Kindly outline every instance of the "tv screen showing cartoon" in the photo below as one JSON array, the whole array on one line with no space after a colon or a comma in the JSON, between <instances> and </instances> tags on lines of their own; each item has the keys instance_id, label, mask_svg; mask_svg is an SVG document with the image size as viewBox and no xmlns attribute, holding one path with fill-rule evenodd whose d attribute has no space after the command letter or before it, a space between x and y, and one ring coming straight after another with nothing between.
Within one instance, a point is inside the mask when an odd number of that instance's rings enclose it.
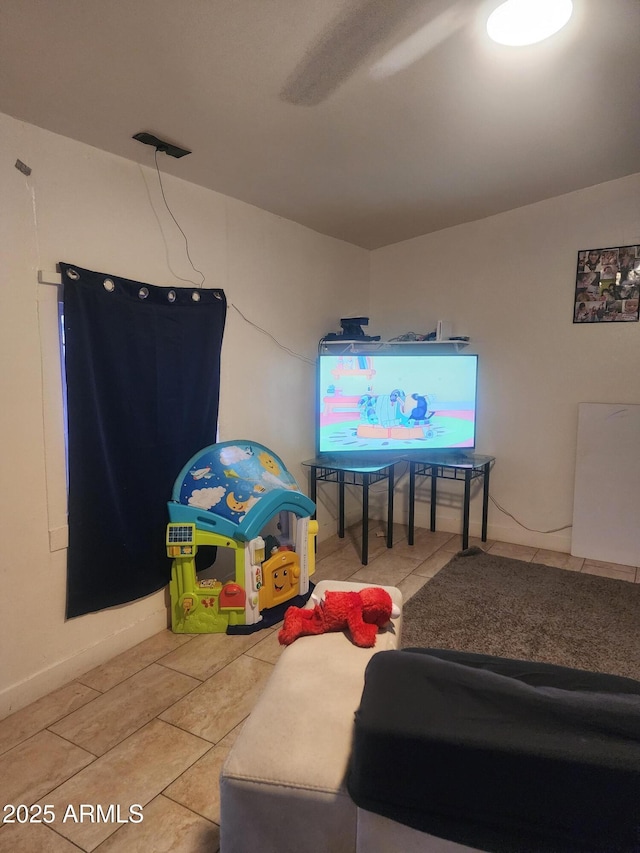
<instances>
[{"instance_id":1,"label":"tv screen showing cartoon","mask_svg":"<svg viewBox=\"0 0 640 853\"><path fill-rule=\"evenodd\" d=\"M327 454L362 451L399 451L465 448L474 448L476 431L477 355L451 354L365 354L353 353L336 355L323 353L318 356L317 424L318 452Z\"/></svg>"}]
</instances>

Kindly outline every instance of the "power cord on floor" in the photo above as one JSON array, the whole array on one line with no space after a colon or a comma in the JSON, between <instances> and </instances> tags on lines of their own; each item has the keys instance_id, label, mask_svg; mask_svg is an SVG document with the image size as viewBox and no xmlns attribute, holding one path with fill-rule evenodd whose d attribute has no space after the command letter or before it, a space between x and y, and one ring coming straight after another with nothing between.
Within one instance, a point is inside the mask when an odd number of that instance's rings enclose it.
<instances>
[{"instance_id":1,"label":"power cord on floor","mask_svg":"<svg viewBox=\"0 0 640 853\"><path fill-rule=\"evenodd\" d=\"M556 533L570 528L574 525L568 524L557 528L546 530L541 530L529 527L523 523L511 513L500 505L490 493L489 498L499 511L508 516L524 529L531 532L535 532L543 534L547 534Z\"/></svg>"}]
</instances>

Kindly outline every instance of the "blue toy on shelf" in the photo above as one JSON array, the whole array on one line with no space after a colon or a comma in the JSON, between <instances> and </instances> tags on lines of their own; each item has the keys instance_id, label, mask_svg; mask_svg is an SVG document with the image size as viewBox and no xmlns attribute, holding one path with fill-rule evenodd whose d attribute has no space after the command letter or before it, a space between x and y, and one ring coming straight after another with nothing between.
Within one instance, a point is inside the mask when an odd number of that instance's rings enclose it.
<instances>
[{"instance_id":1,"label":"blue toy on shelf","mask_svg":"<svg viewBox=\"0 0 640 853\"><path fill-rule=\"evenodd\" d=\"M315 570L314 558L317 523L310 518L315 512L315 504L298 489L296 482L279 457L261 444L240 440L214 444L198 452L184 467L176 479L168 507L170 522L167 528L167 553L173 560L170 586L173 631L179 633L223 632L238 626L261 627L262 611L299 597L308 597L310 576ZM197 581L195 556L200 545L212 545L230 548L235 552L235 581L224 583L214 580ZM280 517L280 526L290 541L272 554L266 554L261 532L276 515Z\"/></svg>"}]
</instances>

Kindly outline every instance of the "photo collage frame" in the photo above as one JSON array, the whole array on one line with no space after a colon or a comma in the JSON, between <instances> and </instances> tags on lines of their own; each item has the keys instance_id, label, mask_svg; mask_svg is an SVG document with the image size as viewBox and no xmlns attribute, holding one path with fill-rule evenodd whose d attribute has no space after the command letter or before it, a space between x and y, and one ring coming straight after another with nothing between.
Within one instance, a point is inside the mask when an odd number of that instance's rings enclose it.
<instances>
[{"instance_id":1,"label":"photo collage frame","mask_svg":"<svg viewBox=\"0 0 640 853\"><path fill-rule=\"evenodd\" d=\"M615 322L639 321L640 263L640 244L626 246L579 250L578 255L574 302L574 323Z\"/></svg>"}]
</instances>

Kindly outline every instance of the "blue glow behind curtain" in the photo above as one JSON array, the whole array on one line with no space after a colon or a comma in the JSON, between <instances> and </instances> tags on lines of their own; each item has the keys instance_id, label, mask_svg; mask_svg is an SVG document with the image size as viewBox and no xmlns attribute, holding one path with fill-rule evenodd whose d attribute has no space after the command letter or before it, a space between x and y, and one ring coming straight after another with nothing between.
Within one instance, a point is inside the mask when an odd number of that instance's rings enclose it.
<instances>
[{"instance_id":1,"label":"blue glow behind curtain","mask_svg":"<svg viewBox=\"0 0 640 853\"><path fill-rule=\"evenodd\" d=\"M170 563L165 550L166 507L176 475L193 454L216 441L219 395L220 357L226 313L226 299L222 290L158 287L61 263L64 298L65 361L67 392L69 464L69 540L67 574L67 618L125 603L150 594L169 583Z\"/></svg>"}]
</instances>

